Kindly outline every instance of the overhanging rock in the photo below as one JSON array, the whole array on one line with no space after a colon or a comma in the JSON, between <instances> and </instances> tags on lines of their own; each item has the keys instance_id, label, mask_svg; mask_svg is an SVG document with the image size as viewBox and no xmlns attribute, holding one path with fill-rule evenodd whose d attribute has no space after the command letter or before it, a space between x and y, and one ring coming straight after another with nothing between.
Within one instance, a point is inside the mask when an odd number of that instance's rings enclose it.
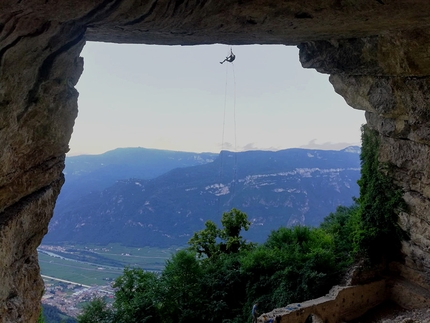
<instances>
[{"instance_id":1,"label":"overhanging rock","mask_svg":"<svg viewBox=\"0 0 430 323\"><path fill-rule=\"evenodd\" d=\"M401 226L410 232L411 240L403 243L405 261L397 267L398 274L428 290L430 234L429 203L430 190L429 107L428 95L430 2L419 0L361 0L351 1L329 0L292 0L288 1L262 0L189 1L155 0L82 0L78 1L2 0L0 4L0 146L0 252L0 322L35 322L39 311L39 300L43 290L38 271L36 248L45 233L62 180L64 161L77 112L77 93L75 86L83 69L83 59L79 57L86 40L125 43L194 45L215 43L242 44L271 44L300 45L303 65L331 74L333 86L353 107L365 110L369 126L378 131L381 139L380 159L396 165L390 175L405 191L405 197L410 207L410 214L401 214L399 219Z\"/></svg>"}]
</instances>

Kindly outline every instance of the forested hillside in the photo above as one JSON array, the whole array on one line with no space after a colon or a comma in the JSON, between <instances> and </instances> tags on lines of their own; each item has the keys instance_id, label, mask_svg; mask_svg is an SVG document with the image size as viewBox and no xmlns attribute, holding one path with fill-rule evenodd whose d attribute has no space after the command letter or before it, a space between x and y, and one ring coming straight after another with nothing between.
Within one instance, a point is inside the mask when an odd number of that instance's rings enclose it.
<instances>
[{"instance_id":1,"label":"forested hillside","mask_svg":"<svg viewBox=\"0 0 430 323\"><path fill-rule=\"evenodd\" d=\"M193 166L212 162L217 156L217 154L209 153L193 153L142 148L120 148L98 155L85 155L66 157L66 166L64 172L66 180L58 199L56 207L60 209L65 205L83 196L92 192L99 192L113 185L118 180L130 178L151 179L161 175L175 168Z\"/></svg>"},{"instance_id":2,"label":"forested hillside","mask_svg":"<svg viewBox=\"0 0 430 323\"><path fill-rule=\"evenodd\" d=\"M353 196L358 196L358 181L360 173L359 147L339 151L327 151L300 149L289 149L275 152L265 151L251 151L239 153L224 151L212 162L194 166L176 168L152 179L120 179L112 186L99 192L95 192L82 196L79 190L75 199L68 198L68 203L59 203L55 210L55 215L50 224L49 232L43 243L95 243L99 244L116 243L133 246L154 246L167 247L173 245L185 245L194 232L198 230L206 220L211 220L219 224L219 214L236 207L247 214L252 224L250 229L246 234L246 238L256 242L263 242L271 231L281 226L305 225L317 226L327 214L336 210L338 205L351 205Z\"/></svg>"}]
</instances>

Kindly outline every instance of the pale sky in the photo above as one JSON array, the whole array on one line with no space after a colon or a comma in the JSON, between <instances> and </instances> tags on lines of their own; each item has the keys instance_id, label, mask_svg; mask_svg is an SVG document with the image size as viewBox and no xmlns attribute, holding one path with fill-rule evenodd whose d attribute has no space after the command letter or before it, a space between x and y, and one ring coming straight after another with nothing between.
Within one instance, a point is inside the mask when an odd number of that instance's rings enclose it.
<instances>
[{"instance_id":1,"label":"pale sky","mask_svg":"<svg viewBox=\"0 0 430 323\"><path fill-rule=\"evenodd\" d=\"M346 104L343 98L335 93L326 75L302 68L298 61L298 48L283 46L232 46L237 59L232 63L220 63L230 51L228 45L190 46L122 45L88 42L81 54L84 58L84 72L77 86L79 93L79 114L75 124L68 155L89 154L98 154L120 147L137 147L196 152L219 152L222 148L234 151L240 151L252 149L275 150L298 147L339 149L349 145L360 145L360 126L365 123L364 112L353 109Z\"/></svg>"}]
</instances>

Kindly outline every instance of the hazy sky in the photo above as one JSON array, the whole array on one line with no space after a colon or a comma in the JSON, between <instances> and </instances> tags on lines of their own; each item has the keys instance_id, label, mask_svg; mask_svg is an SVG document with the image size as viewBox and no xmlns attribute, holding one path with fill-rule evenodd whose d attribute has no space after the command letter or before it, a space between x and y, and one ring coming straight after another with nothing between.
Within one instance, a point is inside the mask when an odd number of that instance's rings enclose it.
<instances>
[{"instance_id":1,"label":"hazy sky","mask_svg":"<svg viewBox=\"0 0 430 323\"><path fill-rule=\"evenodd\" d=\"M360 144L360 126L365 123L364 112L352 109L333 89L326 75L302 68L298 60L298 51L297 47L275 46L233 46L236 57L234 64L220 64L231 48L225 45L199 46L174 46L122 45L88 42L82 53L84 60L84 72L77 86L79 93L79 112L70 144L69 155L86 154L97 154L120 147L139 147L198 152L219 152L222 148L231 150L268 149L275 150L294 147L331 148L335 149L351 144Z\"/></svg>"}]
</instances>

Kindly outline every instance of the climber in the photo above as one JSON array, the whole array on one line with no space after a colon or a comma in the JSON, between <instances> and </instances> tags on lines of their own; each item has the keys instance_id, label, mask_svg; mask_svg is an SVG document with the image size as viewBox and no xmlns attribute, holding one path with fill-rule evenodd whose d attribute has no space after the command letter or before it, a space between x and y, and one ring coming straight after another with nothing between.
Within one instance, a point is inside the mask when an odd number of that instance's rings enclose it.
<instances>
[{"instance_id":1,"label":"climber","mask_svg":"<svg viewBox=\"0 0 430 323\"><path fill-rule=\"evenodd\" d=\"M231 50L231 54L227 57L221 62L219 63L222 64L226 61L231 63L232 62L235 60L235 56L232 51L232 48Z\"/></svg>"}]
</instances>

